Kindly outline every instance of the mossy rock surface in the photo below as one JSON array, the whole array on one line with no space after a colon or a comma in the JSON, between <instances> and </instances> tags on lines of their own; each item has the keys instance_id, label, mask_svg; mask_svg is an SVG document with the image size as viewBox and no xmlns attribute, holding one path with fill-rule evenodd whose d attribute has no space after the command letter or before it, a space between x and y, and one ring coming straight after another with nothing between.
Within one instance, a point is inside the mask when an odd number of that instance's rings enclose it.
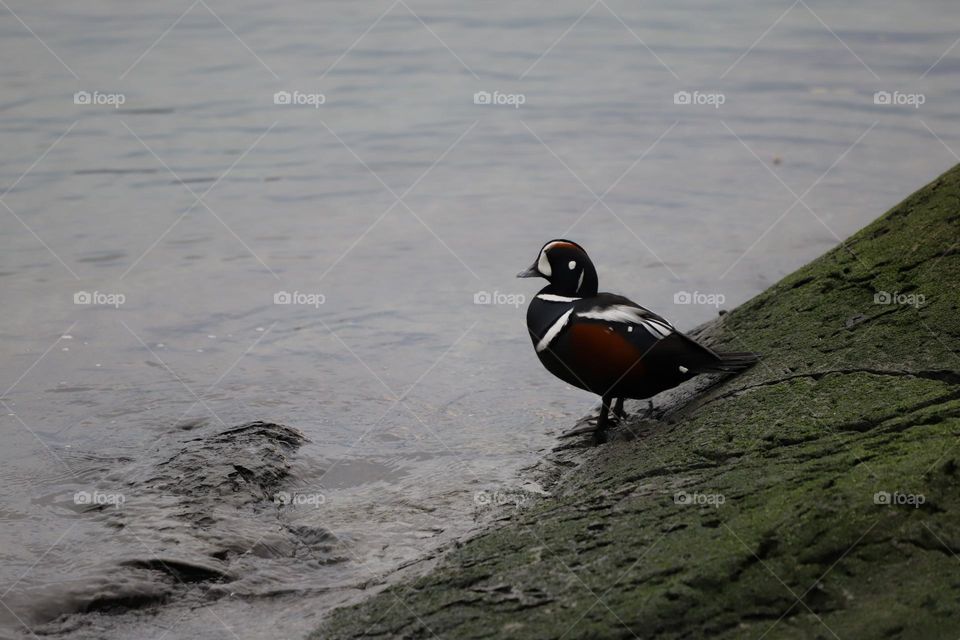
<instances>
[{"instance_id":1,"label":"mossy rock surface","mask_svg":"<svg viewBox=\"0 0 960 640\"><path fill-rule=\"evenodd\" d=\"M653 419L632 421L619 429L625 436L592 450L544 496L451 551L426 575L398 583L360 604L333 612L315 638L844 638L957 638L960 634L960 192L960 167L955 167L841 245L714 323L704 334L718 348L760 351L765 360L746 373L664 407Z\"/></svg>"}]
</instances>

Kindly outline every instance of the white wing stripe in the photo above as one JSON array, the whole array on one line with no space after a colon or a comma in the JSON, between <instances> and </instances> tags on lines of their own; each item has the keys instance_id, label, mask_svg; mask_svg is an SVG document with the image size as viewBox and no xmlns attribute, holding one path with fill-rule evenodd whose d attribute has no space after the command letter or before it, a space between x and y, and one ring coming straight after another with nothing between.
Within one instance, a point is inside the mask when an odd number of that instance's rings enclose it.
<instances>
[{"instance_id":1,"label":"white wing stripe","mask_svg":"<svg viewBox=\"0 0 960 640\"><path fill-rule=\"evenodd\" d=\"M631 324L638 324L659 340L671 334L675 330L669 324L657 319L643 315L643 310L626 305L612 305L608 307L595 307L589 311L577 313L578 317Z\"/></svg>"},{"instance_id":2,"label":"white wing stripe","mask_svg":"<svg viewBox=\"0 0 960 640\"><path fill-rule=\"evenodd\" d=\"M565 313L551 326L543 337L536 346L536 351L541 352L546 349L549 345L556 337L567 323L573 310L572 308Z\"/></svg>"}]
</instances>

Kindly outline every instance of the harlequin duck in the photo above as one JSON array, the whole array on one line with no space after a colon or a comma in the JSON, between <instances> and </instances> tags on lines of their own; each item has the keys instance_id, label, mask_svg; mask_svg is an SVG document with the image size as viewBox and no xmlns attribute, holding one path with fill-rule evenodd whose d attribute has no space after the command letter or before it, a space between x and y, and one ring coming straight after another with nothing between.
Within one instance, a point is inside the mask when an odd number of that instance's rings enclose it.
<instances>
[{"instance_id":1,"label":"harlequin duck","mask_svg":"<svg viewBox=\"0 0 960 640\"><path fill-rule=\"evenodd\" d=\"M545 243L533 265L516 277L543 277L550 283L531 300L527 314L527 327L538 357L547 370L571 385L601 395L602 403L594 438L603 441L612 399L617 398L614 414L622 419L624 398L646 399L702 373L736 374L759 361L759 354L747 352L717 353L679 332L665 319L622 296L610 293L598 293L598 277L594 266L583 247L569 240L557 239Z\"/></svg>"}]
</instances>

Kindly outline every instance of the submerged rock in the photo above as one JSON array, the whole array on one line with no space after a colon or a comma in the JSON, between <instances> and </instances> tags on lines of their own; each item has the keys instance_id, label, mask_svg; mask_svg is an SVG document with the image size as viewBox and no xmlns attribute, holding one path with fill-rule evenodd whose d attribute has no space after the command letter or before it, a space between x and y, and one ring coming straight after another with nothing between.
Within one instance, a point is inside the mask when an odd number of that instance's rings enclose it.
<instances>
[{"instance_id":1,"label":"submerged rock","mask_svg":"<svg viewBox=\"0 0 960 640\"><path fill-rule=\"evenodd\" d=\"M702 336L719 348L762 352L764 361L745 374L708 388L682 389L659 400L654 417L622 426L619 439L599 448L558 459L549 496L534 499L497 526L451 550L432 573L401 582L357 606L335 611L315 638L481 638L502 637L571 638L759 638L954 638L960 618L960 442L960 166L915 194L846 242L702 330Z\"/></svg>"},{"instance_id":2,"label":"submerged rock","mask_svg":"<svg viewBox=\"0 0 960 640\"><path fill-rule=\"evenodd\" d=\"M152 608L173 602L189 606L225 597L261 597L284 591L293 574L346 560L339 540L329 531L289 519L286 513L293 481L291 458L307 438L297 430L274 423L254 422L218 431L201 424L177 431L104 481L119 489L120 503L93 504L81 510L77 517L98 519L104 526L104 552L90 550L106 559L84 578L65 583L52 593L37 594L33 619L48 623L37 628L46 635L66 632L83 625L82 614L111 615Z\"/></svg>"}]
</instances>

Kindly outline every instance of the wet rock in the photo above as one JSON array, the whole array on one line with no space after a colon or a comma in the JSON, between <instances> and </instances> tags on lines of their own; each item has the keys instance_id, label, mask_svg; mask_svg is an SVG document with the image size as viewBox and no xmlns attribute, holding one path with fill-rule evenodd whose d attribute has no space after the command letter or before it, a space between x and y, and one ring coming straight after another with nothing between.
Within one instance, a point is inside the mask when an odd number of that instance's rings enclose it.
<instances>
[{"instance_id":1,"label":"wet rock","mask_svg":"<svg viewBox=\"0 0 960 640\"><path fill-rule=\"evenodd\" d=\"M180 425L168 438L112 476L111 483L123 488L123 506L100 505L78 512L78 517L99 519L112 549L126 549L83 583L73 584L38 606L42 618L50 619L70 613L110 615L159 606L174 601L207 601L229 595L252 597L270 594L295 572L346 560L341 541L324 527L289 520L289 489L295 482L290 461L307 438L295 429L274 423L252 422L220 431L203 424ZM61 619L48 628L57 631L78 623Z\"/></svg>"},{"instance_id":2,"label":"wet rock","mask_svg":"<svg viewBox=\"0 0 960 640\"><path fill-rule=\"evenodd\" d=\"M960 618L956 552L960 547L960 478L956 472L957 436L960 431L960 318L958 314L960 170L959 166L909 198L842 245L695 333L719 348L761 351L765 360L745 374L716 385L696 381L657 398L657 412L642 422L626 422L618 430L636 435L595 448L557 451L544 463L543 481L551 494L534 498L511 518L454 547L431 573L399 583L359 605L335 611L314 638L489 638L493 637L610 638L954 638ZM897 291L924 295L923 305L899 304Z\"/></svg>"}]
</instances>

